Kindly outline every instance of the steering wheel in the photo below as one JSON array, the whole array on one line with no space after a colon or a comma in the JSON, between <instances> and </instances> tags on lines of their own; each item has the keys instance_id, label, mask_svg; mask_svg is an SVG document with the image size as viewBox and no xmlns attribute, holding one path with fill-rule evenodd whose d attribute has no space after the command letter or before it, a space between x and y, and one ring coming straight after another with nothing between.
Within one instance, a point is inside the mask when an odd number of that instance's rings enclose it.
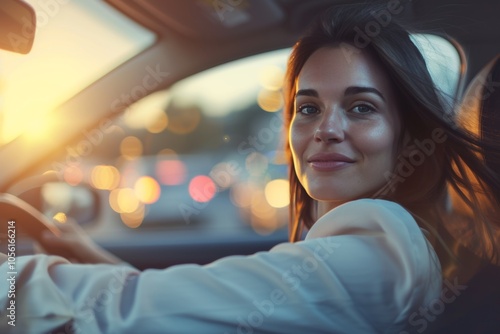
<instances>
[{"instance_id":1,"label":"steering wheel","mask_svg":"<svg viewBox=\"0 0 500 334\"><path fill-rule=\"evenodd\" d=\"M17 235L17 229L24 232L43 246L50 254L59 255L66 257L70 256L69 250L54 246L43 242L41 236L44 231L49 231L53 234L59 237L61 233L60 229L52 221L39 211L29 204L16 196L6 193L0 193L0 213L1 235L10 238L14 235ZM13 229L14 234L11 233Z\"/></svg>"}]
</instances>

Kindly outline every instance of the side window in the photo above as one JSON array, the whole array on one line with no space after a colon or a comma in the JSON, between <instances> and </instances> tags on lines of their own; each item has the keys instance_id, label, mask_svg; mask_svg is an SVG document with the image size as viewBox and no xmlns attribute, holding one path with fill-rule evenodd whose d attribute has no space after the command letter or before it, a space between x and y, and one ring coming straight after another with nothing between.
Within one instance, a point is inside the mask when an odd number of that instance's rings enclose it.
<instances>
[{"instance_id":1,"label":"side window","mask_svg":"<svg viewBox=\"0 0 500 334\"><path fill-rule=\"evenodd\" d=\"M132 228L158 227L227 229L238 228L250 228L261 234L266 234L285 227L287 223L288 189L287 170L282 151L282 85L289 49L252 57L214 68L181 81L169 89L144 98L130 107L116 125L113 134L106 138L107 142L96 149L91 158L97 164L84 173L91 175L90 184L107 195L111 207L119 216L122 224Z\"/></svg>"}]
</instances>

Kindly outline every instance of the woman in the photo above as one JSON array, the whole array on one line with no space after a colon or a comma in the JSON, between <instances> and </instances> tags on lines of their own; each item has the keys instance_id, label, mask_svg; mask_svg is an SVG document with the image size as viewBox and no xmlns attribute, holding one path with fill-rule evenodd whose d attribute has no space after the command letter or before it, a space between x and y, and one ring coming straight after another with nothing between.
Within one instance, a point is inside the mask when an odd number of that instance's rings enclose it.
<instances>
[{"instance_id":1,"label":"woman","mask_svg":"<svg viewBox=\"0 0 500 334\"><path fill-rule=\"evenodd\" d=\"M304 98L300 91L300 73L315 52L327 48L334 48L345 57L347 65L361 55L370 55L389 79L393 89L400 129L399 133L393 136L395 155L391 158L384 158L385 162L391 161L392 165L371 176L365 171L357 170L358 176L370 177L370 182L378 181L378 185L373 185L372 190L359 197L383 198L400 204L414 216L420 226L431 233L429 238L440 255L440 260L446 263L448 275L457 274L456 262L452 250L459 247L451 238L445 226L457 224L458 219L462 225L468 224L474 236L468 244L479 256L493 262L498 262L498 249L494 248L496 230L500 224L497 212L500 200L492 194L497 194L500 187L498 175L485 167L480 155L486 149L498 151L494 143L486 143L479 140L477 135L463 130L467 126L458 127L443 105L426 67L425 61L409 37L407 31L391 21L377 33L371 32L363 34L375 21L374 11L344 6L343 10L334 9L327 12L295 46L289 63L287 79L285 124L290 130L288 160L292 168L289 175L292 219L290 241L300 240L302 229L311 227L319 216L325 213L332 206L323 207L321 200L308 190L304 183L307 178L307 172L301 180L301 161L297 160L294 150L294 140L300 143L299 134L294 132L296 117ZM351 139L369 135L359 122L351 122ZM352 181L365 182L354 174L345 177L344 187L352 187ZM322 141L322 127L312 126L308 130L310 136L314 130L318 136L311 140ZM308 113L320 114L322 110L313 99L311 108L306 102ZM454 209L459 208L468 215L458 215L456 210L450 210L450 200ZM373 105L362 105L367 115L373 110ZM367 137L362 145L372 142L373 138ZM478 217L471 223L469 217ZM333 135L329 140L338 141ZM499 161L500 156L490 157ZM330 183L322 183L327 188Z\"/></svg>"},{"instance_id":2,"label":"woman","mask_svg":"<svg viewBox=\"0 0 500 334\"><path fill-rule=\"evenodd\" d=\"M441 264L455 263L445 250L454 251L441 222L450 216L445 209L447 182L465 191L463 198L474 212L484 213L480 226L491 226L486 210L468 197L474 188L462 176L461 168L469 165L483 183L499 187L476 154L480 143L457 129L447 120L422 58L405 30L391 21L365 44L356 46L356 33L373 21L372 9L353 6L329 11L316 21L315 26L295 46L289 62L285 108L290 168L292 225L291 242L248 257L235 256L223 259L206 266L182 265L163 270L138 271L127 266L113 265L75 265L57 257L36 256L17 259L16 328L2 322L1 327L21 332L144 333L168 332L179 333L371 333L376 332L399 333L403 330L415 330L414 320L422 316L421 311L443 296ZM49 241L83 252L82 261L113 263L118 260L102 252L70 226L62 239ZM432 151L411 173L402 174L404 157L415 161L420 144ZM0 303L5 311L9 302L6 298L8 286L2 280ZM8 271L5 263L0 270ZM304 241L300 238L308 230Z\"/></svg>"}]
</instances>

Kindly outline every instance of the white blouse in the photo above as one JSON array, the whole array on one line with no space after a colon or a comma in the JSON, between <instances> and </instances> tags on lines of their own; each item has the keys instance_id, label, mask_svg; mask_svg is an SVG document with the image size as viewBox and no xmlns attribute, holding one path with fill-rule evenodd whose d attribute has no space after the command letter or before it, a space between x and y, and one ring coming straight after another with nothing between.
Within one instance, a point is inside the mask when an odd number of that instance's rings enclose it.
<instances>
[{"instance_id":1,"label":"white blouse","mask_svg":"<svg viewBox=\"0 0 500 334\"><path fill-rule=\"evenodd\" d=\"M412 314L439 298L441 290L441 269L435 253L411 215L398 204L382 200L364 199L347 203L334 209L319 219L309 232L305 240L297 243L283 243L266 252L260 252L250 256L230 256L204 266L189 264L176 266L162 270L150 269L141 272L128 266L70 264L61 257L39 255L16 258L15 327L9 324L8 296L9 282L5 278L0 280L1 333L173 333L399 333L409 325ZM6 261L0 268L4 276L9 270Z\"/></svg>"}]
</instances>

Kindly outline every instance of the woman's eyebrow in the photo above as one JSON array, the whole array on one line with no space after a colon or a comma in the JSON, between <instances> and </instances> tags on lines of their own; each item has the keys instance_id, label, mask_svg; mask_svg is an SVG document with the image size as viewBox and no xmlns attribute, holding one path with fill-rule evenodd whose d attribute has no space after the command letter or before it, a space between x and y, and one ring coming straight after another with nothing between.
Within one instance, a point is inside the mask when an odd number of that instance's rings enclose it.
<instances>
[{"instance_id":1,"label":"woman's eyebrow","mask_svg":"<svg viewBox=\"0 0 500 334\"><path fill-rule=\"evenodd\" d=\"M351 86L346 88L344 92L344 96L360 94L361 93L372 93L378 95L382 100L386 101L385 97L384 96L380 91L375 88L371 87L353 86ZM319 95L317 91L313 89L301 89L296 92L296 97L301 96L306 96L319 97Z\"/></svg>"},{"instance_id":2,"label":"woman's eyebrow","mask_svg":"<svg viewBox=\"0 0 500 334\"><path fill-rule=\"evenodd\" d=\"M378 90L376 88L370 87L351 86L347 88L346 88L344 92L344 96L353 95L363 93L373 93L377 95L384 101L386 101L384 95Z\"/></svg>"},{"instance_id":3,"label":"woman's eyebrow","mask_svg":"<svg viewBox=\"0 0 500 334\"><path fill-rule=\"evenodd\" d=\"M317 91L313 89L301 89L297 91L296 96L306 96L319 97L319 95Z\"/></svg>"}]
</instances>

